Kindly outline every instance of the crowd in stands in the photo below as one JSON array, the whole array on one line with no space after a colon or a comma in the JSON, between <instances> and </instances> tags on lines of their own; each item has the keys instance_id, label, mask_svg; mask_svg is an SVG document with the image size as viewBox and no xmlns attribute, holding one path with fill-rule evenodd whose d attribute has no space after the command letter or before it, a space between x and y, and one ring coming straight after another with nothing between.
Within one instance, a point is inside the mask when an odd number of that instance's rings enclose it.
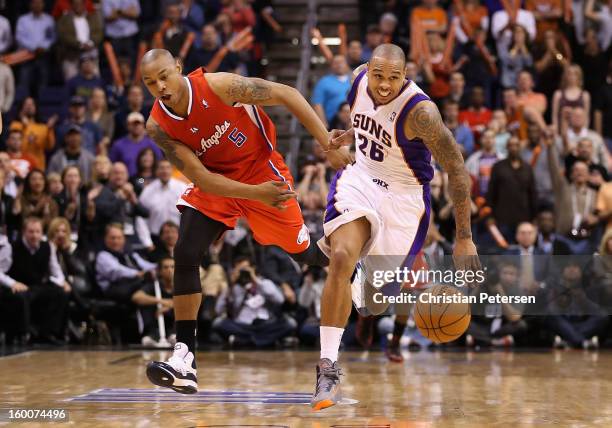
<instances>
[{"instance_id":1,"label":"crowd in stands","mask_svg":"<svg viewBox=\"0 0 612 428\"><path fill-rule=\"evenodd\" d=\"M145 127L152 101L139 81L138 58L149 47L163 47L182 60L187 73L203 65L209 70L262 76L261 56L274 33L283 32L269 0L33 0L0 4L0 107L4 120L0 150L0 342L5 345L33 343L157 343L159 315L163 317L172 340L173 253L179 234L180 215L174 203L189 185L146 134ZM539 269L539 261L502 263L488 285L494 292L536 295L553 302L539 317L522 314L521 309L504 303L474 309L473 323L460 343L499 346L518 344L595 347L609 335L608 310L612 305L612 187L609 172L612 143L612 15L609 1L563 2L559 0L486 0L365 1L360 2L364 37L348 41L344 25L339 26L341 45L335 53L324 43L325 35L313 30L330 71L313 86L311 104L329 129L350 129L350 107L346 102L353 69L370 59L373 50L384 41L399 44L407 53L406 77L419 85L438 105L463 154L472 182L472 234L481 254L557 256L591 256L586 264L568 263L557 271ZM257 245L246 223L241 222L210 248L201 269L203 303L199 318L200 340L255 347L295 343L317 343L320 301L326 270L298 265L280 249ZM322 223L332 171L316 144L300 159L296 190L313 242L323 235ZM430 185L433 216L423 252L431 262L453 253L454 219L446 174L438 168ZM390 313L372 319L353 316L344 344L370 345L373 333L384 339L395 330L399 319Z\"/></svg>"}]
</instances>

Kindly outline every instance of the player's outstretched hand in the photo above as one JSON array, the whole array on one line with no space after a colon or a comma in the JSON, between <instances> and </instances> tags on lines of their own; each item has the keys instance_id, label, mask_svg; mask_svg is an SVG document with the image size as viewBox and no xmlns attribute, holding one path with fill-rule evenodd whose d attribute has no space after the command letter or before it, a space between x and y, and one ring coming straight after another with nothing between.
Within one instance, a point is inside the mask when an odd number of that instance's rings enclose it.
<instances>
[{"instance_id":1,"label":"player's outstretched hand","mask_svg":"<svg viewBox=\"0 0 612 428\"><path fill-rule=\"evenodd\" d=\"M453 253L453 259L456 270L467 271L471 271L475 272L482 269L480 261L477 252L476 247L471 239L459 239L456 241Z\"/></svg>"},{"instance_id":2,"label":"player's outstretched hand","mask_svg":"<svg viewBox=\"0 0 612 428\"><path fill-rule=\"evenodd\" d=\"M355 138L353 127L348 130L341 130L335 129L330 131L328 139L330 149L337 149L343 146L348 146L352 145L355 140Z\"/></svg>"},{"instance_id":3,"label":"player's outstretched hand","mask_svg":"<svg viewBox=\"0 0 612 428\"><path fill-rule=\"evenodd\" d=\"M285 201L297 197L297 194L293 191L288 189L287 183L279 181L269 181L255 186L256 192L255 199L266 204L282 210L286 209Z\"/></svg>"},{"instance_id":4,"label":"player's outstretched hand","mask_svg":"<svg viewBox=\"0 0 612 428\"><path fill-rule=\"evenodd\" d=\"M354 162L354 158L353 154L349 151L348 147L340 147L339 149L335 149L327 152L326 153L327 158L332 168L336 169L340 169L353 162Z\"/></svg>"}]
</instances>

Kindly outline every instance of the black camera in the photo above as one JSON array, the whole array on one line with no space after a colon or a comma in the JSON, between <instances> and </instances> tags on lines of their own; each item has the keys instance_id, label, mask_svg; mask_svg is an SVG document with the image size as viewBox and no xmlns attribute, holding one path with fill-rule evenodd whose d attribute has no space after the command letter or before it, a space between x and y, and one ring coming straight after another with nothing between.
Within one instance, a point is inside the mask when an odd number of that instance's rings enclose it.
<instances>
[{"instance_id":1,"label":"black camera","mask_svg":"<svg viewBox=\"0 0 612 428\"><path fill-rule=\"evenodd\" d=\"M236 282L240 285L243 286L247 285L248 283L252 282L251 274L249 270L245 269L241 269L239 272L239 275Z\"/></svg>"}]
</instances>

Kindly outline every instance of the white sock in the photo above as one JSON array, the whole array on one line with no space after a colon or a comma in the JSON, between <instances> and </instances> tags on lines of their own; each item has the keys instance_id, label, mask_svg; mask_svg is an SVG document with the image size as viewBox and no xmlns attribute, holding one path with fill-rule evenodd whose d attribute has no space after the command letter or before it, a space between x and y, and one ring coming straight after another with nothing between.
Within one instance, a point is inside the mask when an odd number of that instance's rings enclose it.
<instances>
[{"instance_id":1,"label":"white sock","mask_svg":"<svg viewBox=\"0 0 612 428\"><path fill-rule=\"evenodd\" d=\"M320 333L321 351L320 358L326 358L331 359L332 363L337 361L338 357L339 348L344 329L340 328L325 326L320 326Z\"/></svg>"}]
</instances>

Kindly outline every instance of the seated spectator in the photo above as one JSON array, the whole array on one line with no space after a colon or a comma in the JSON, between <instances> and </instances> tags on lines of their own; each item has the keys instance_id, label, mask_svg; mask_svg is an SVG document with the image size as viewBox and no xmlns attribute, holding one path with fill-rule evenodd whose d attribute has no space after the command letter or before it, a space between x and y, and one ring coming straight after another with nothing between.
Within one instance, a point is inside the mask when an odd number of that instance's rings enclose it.
<instances>
[{"instance_id":1,"label":"seated spectator","mask_svg":"<svg viewBox=\"0 0 612 428\"><path fill-rule=\"evenodd\" d=\"M479 316L473 316L467 331L466 344L470 346L476 344L499 346L512 346L515 342L516 337L524 334L528 327L522 315L523 310L522 305L506 303L480 303L472 305L472 313ZM499 269L498 280L494 283L486 283L486 291L489 295L510 296L517 296L522 295L519 285L519 271L516 265L506 261L502 263Z\"/></svg>"},{"instance_id":2,"label":"seated spectator","mask_svg":"<svg viewBox=\"0 0 612 428\"><path fill-rule=\"evenodd\" d=\"M517 11L515 18L511 19L507 11L504 9L499 10L492 15L491 33L496 43L497 51L500 52L507 50L507 46L511 45L513 33L513 23L519 25L525 29L529 38L529 41L534 41L536 36L536 26L535 19L532 12L519 8Z\"/></svg>"},{"instance_id":3,"label":"seated spectator","mask_svg":"<svg viewBox=\"0 0 612 428\"><path fill-rule=\"evenodd\" d=\"M102 3L102 11L105 21L105 35L109 40L117 57L125 57L133 59L136 55L139 29L138 20L141 10L139 0L104 0Z\"/></svg>"},{"instance_id":4,"label":"seated spectator","mask_svg":"<svg viewBox=\"0 0 612 428\"><path fill-rule=\"evenodd\" d=\"M207 71L212 72L216 71L225 72L236 72L240 64L240 58L236 51L236 47L232 40L222 47L219 35L214 25L208 24L203 27L201 31L201 44L199 48L195 48L191 50L186 62L186 70L188 73L193 71L200 67L206 67Z\"/></svg>"},{"instance_id":5,"label":"seated spectator","mask_svg":"<svg viewBox=\"0 0 612 428\"><path fill-rule=\"evenodd\" d=\"M34 158L30 155L22 151L22 146L23 136L22 131L17 128L14 128L9 130L8 136L6 140L6 151L10 158L12 170L16 172L19 178L23 179L28 175L31 170L39 168Z\"/></svg>"},{"instance_id":6,"label":"seated spectator","mask_svg":"<svg viewBox=\"0 0 612 428\"><path fill-rule=\"evenodd\" d=\"M599 219L602 223L607 231L608 230L612 229L612 182L608 182L601 185L598 192L596 207L598 214Z\"/></svg>"},{"instance_id":7,"label":"seated spectator","mask_svg":"<svg viewBox=\"0 0 612 428\"><path fill-rule=\"evenodd\" d=\"M55 145L55 134L53 129L57 120L57 116L51 117L46 123L40 123L37 117L37 105L32 97L26 97L18 108L18 114L16 119L10 123L9 129L17 129L22 131L23 137L23 145L22 150L30 155L36 160L36 165L43 170L46 166L45 154L53 149Z\"/></svg>"},{"instance_id":8,"label":"seated spectator","mask_svg":"<svg viewBox=\"0 0 612 428\"><path fill-rule=\"evenodd\" d=\"M98 185L106 185L110 176L110 172L112 167L112 163L108 157L104 155L97 155L94 160L93 171L92 170L91 182L94 187Z\"/></svg>"},{"instance_id":9,"label":"seated spectator","mask_svg":"<svg viewBox=\"0 0 612 428\"><path fill-rule=\"evenodd\" d=\"M144 96L142 88L139 84L133 84L128 90L125 105L121 106L115 115L115 127L114 138L116 139L124 137L128 132L126 125L129 114L136 112L141 113L144 117L148 117L149 112L144 105Z\"/></svg>"},{"instance_id":10,"label":"seated spectator","mask_svg":"<svg viewBox=\"0 0 612 428\"><path fill-rule=\"evenodd\" d=\"M21 196L20 202L22 209L22 214L24 218L32 216L38 217L42 222L45 230L51 220L58 216L58 206L49 193L46 178L44 174L41 170L35 169L29 173L24 182L23 192Z\"/></svg>"},{"instance_id":11,"label":"seated spectator","mask_svg":"<svg viewBox=\"0 0 612 428\"><path fill-rule=\"evenodd\" d=\"M598 303L607 313L612 307L612 229L608 229L604 234L599 245L598 251L593 258L593 263L592 267L589 271L590 277L585 291L590 300Z\"/></svg>"},{"instance_id":12,"label":"seated spectator","mask_svg":"<svg viewBox=\"0 0 612 428\"><path fill-rule=\"evenodd\" d=\"M137 168L136 174L130 177L130 181L134 187L135 192L139 197L144 188L150 184L155 178L155 174L157 167L157 161L154 150L150 147L146 147L138 153L136 162Z\"/></svg>"},{"instance_id":13,"label":"seated spectator","mask_svg":"<svg viewBox=\"0 0 612 428\"><path fill-rule=\"evenodd\" d=\"M486 196L494 165L502 159L500 155L496 151L494 132L491 130L486 130L482 135L480 142L481 149L469 156L465 163L465 168L476 183L478 190L475 195Z\"/></svg>"},{"instance_id":14,"label":"seated spectator","mask_svg":"<svg viewBox=\"0 0 612 428\"><path fill-rule=\"evenodd\" d=\"M586 138L592 142L593 146L592 161L608 169L608 156L609 154L601 136L594 131L589 129L587 125L587 119L585 109L578 107L572 109L569 115L569 119L566 126L562 125L562 132L561 136L564 140L564 156L575 150L579 141ZM564 128L567 131L563 132Z\"/></svg>"},{"instance_id":15,"label":"seated spectator","mask_svg":"<svg viewBox=\"0 0 612 428\"><path fill-rule=\"evenodd\" d=\"M46 177L47 179L47 186L49 195L54 198L60 194L63 190L63 186L62 179L60 174L56 172L49 172Z\"/></svg>"},{"instance_id":16,"label":"seated spectator","mask_svg":"<svg viewBox=\"0 0 612 428\"><path fill-rule=\"evenodd\" d=\"M170 221L176 224L180 224L180 214L176 206L176 202L187 188L186 184L176 179L172 178L172 166L170 162L166 160L161 160L158 164L156 170L156 179L145 187L139 199L141 204L148 209L149 213L147 220L150 232L156 236L160 233L161 226L166 222Z\"/></svg>"},{"instance_id":17,"label":"seated spectator","mask_svg":"<svg viewBox=\"0 0 612 428\"><path fill-rule=\"evenodd\" d=\"M14 76L11 67L5 63L0 59L0 100L3 100L0 104L0 113L5 114L10 110L14 100L15 92L15 85Z\"/></svg>"},{"instance_id":18,"label":"seated spectator","mask_svg":"<svg viewBox=\"0 0 612 428\"><path fill-rule=\"evenodd\" d=\"M594 349L599 346L598 336L604 335L608 324L608 317L599 304L589 299L585 291L587 282L579 259L567 258L558 278L548 282L553 285L549 288L547 297L548 307L548 314L544 319L549 328L556 334L554 346L559 347L570 346L574 348Z\"/></svg>"},{"instance_id":19,"label":"seated spectator","mask_svg":"<svg viewBox=\"0 0 612 428\"><path fill-rule=\"evenodd\" d=\"M48 167L48 172L62 173L66 167L72 165L78 168L82 177L91 177L93 165L95 158L93 154L86 150L82 149L82 130L80 126L72 124L67 130L64 136L63 148L57 151L51 158Z\"/></svg>"},{"instance_id":20,"label":"seated spectator","mask_svg":"<svg viewBox=\"0 0 612 428\"><path fill-rule=\"evenodd\" d=\"M594 149L593 142L587 138L581 138L577 143L575 151L571 152L565 156L565 167L566 177L568 179L574 163L578 161L584 162L588 167L591 174L596 172L602 176L604 182L609 180L607 168L593 160L594 156Z\"/></svg>"},{"instance_id":21,"label":"seated spectator","mask_svg":"<svg viewBox=\"0 0 612 428\"><path fill-rule=\"evenodd\" d=\"M508 46L502 45L503 50L499 54L501 66L501 74L500 78L502 87L508 88L517 86L519 73L522 70L533 67L533 59L528 46L528 36L525 29L519 25L515 25L513 28L512 43Z\"/></svg>"},{"instance_id":22,"label":"seated spectator","mask_svg":"<svg viewBox=\"0 0 612 428\"><path fill-rule=\"evenodd\" d=\"M115 125L114 121L114 117L112 113L108 111L108 105L105 91L101 88L94 88L91 94L89 101L88 109L86 115L86 120L96 125L101 130L102 138L98 145L99 154L106 154L112 138L113 138Z\"/></svg>"},{"instance_id":23,"label":"seated spectator","mask_svg":"<svg viewBox=\"0 0 612 428\"><path fill-rule=\"evenodd\" d=\"M530 165L523 161L520 155L520 143L517 137L511 137L507 145L508 157L494 164L491 174L486 199L492 210L492 216L500 231L507 241L512 241L515 236L516 227L523 222L530 222L536 215L536 197L534 177Z\"/></svg>"},{"instance_id":24,"label":"seated spectator","mask_svg":"<svg viewBox=\"0 0 612 428\"><path fill-rule=\"evenodd\" d=\"M465 90L465 79L463 74L457 71L452 73L451 74L449 80L449 93L447 98L459 104L459 109L464 110L468 108L469 104L469 99L468 94Z\"/></svg>"},{"instance_id":25,"label":"seated spectator","mask_svg":"<svg viewBox=\"0 0 612 428\"><path fill-rule=\"evenodd\" d=\"M509 246L503 254L510 256L518 256L517 265L519 268L519 284L521 289L527 291L531 295L536 294L541 287L541 285L548 275L549 264L546 255L542 249L537 246L538 232L537 228L531 222L523 222L517 226L515 237L517 244Z\"/></svg>"},{"instance_id":26,"label":"seated spectator","mask_svg":"<svg viewBox=\"0 0 612 428\"><path fill-rule=\"evenodd\" d=\"M372 53L376 47L383 43L383 35L378 25L372 24L367 27L367 29L365 37L365 41L362 47L362 63L366 63L370 60Z\"/></svg>"},{"instance_id":27,"label":"seated spectator","mask_svg":"<svg viewBox=\"0 0 612 428\"><path fill-rule=\"evenodd\" d=\"M541 114L544 114L547 108L547 100L544 94L535 92L533 91L534 83L533 78L530 72L526 70L524 70L519 73L517 83L517 100L519 106L528 106Z\"/></svg>"},{"instance_id":28,"label":"seated spectator","mask_svg":"<svg viewBox=\"0 0 612 428\"><path fill-rule=\"evenodd\" d=\"M109 156L112 162L121 162L127 165L129 176L134 176L137 172L137 163L138 154L145 148L150 148L154 151L155 156L158 160L162 158L162 154L159 148L149 137L146 132L145 125L145 120L142 114L133 111L127 118L128 135L115 141L110 149Z\"/></svg>"},{"instance_id":29,"label":"seated spectator","mask_svg":"<svg viewBox=\"0 0 612 428\"><path fill-rule=\"evenodd\" d=\"M554 212L550 209L543 209L538 214L536 222L537 226L538 234L536 246L540 253L548 255L567 255L571 254L570 249L565 239L558 235L555 231L555 219Z\"/></svg>"},{"instance_id":30,"label":"seated spectator","mask_svg":"<svg viewBox=\"0 0 612 428\"><path fill-rule=\"evenodd\" d=\"M158 314L163 314L164 320L164 324L167 338L171 344L175 342L174 325L173 301L174 279L174 271L175 263L173 258L169 257L164 257L157 262L157 277L159 281L160 297L156 297L155 286L153 282L148 281L132 295L131 299L134 304L138 306L143 321L142 340L142 344L146 346L155 346L160 338L160 334L158 326Z\"/></svg>"},{"instance_id":31,"label":"seated spectator","mask_svg":"<svg viewBox=\"0 0 612 428\"><path fill-rule=\"evenodd\" d=\"M58 48L65 82L78 74L78 61L82 54L91 52L96 50L103 40L103 21L99 12L95 10L90 12L86 9L84 0L71 0L70 5L70 10L59 18L57 22Z\"/></svg>"},{"instance_id":32,"label":"seated spectator","mask_svg":"<svg viewBox=\"0 0 612 428\"><path fill-rule=\"evenodd\" d=\"M98 55L96 50L81 54L79 58L79 73L66 82L69 96L80 96L89 101L90 98L94 89L104 87L104 81L99 77L97 67Z\"/></svg>"},{"instance_id":33,"label":"seated spectator","mask_svg":"<svg viewBox=\"0 0 612 428\"><path fill-rule=\"evenodd\" d=\"M321 267L309 267L304 276L303 284L300 288L298 296L298 303L306 312L306 317L299 329L299 338L301 342L307 345L316 345L320 335L320 304L326 276L325 272Z\"/></svg>"},{"instance_id":34,"label":"seated spectator","mask_svg":"<svg viewBox=\"0 0 612 428\"><path fill-rule=\"evenodd\" d=\"M18 201L4 191L6 179L6 173L4 169L0 168L0 236L4 236L9 238L12 241L20 227L21 221L21 207Z\"/></svg>"},{"instance_id":35,"label":"seated spectator","mask_svg":"<svg viewBox=\"0 0 612 428\"><path fill-rule=\"evenodd\" d=\"M249 259L244 257L235 259L231 276L231 287L222 294L216 302L216 314L227 314L214 320L213 329L226 340L233 336L232 342L239 345L253 345L257 347L269 346L288 335L296 326L294 321L275 314L275 308L279 307L284 301L283 293L273 282L257 275Z\"/></svg>"},{"instance_id":36,"label":"seated spectator","mask_svg":"<svg viewBox=\"0 0 612 428\"><path fill-rule=\"evenodd\" d=\"M438 0L423 0L422 5L414 8L412 12L410 25L411 27L415 25L415 21L418 21L423 31L428 32L446 33L448 25L448 20L446 11L438 5Z\"/></svg>"},{"instance_id":37,"label":"seated spectator","mask_svg":"<svg viewBox=\"0 0 612 428\"><path fill-rule=\"evenodd\" d=\"M351 128L352 126L350 115L351 111L350 106L347 102L343 102L340 106L338 111L332 120L329 125L329 129L336 129L347 130Z\"/></svg>"},{"instance_id":38,"label":"seated spectator","mask_svg":"<svg viewBox=\"0 0 612 428\"><path fill-rule=\"evenodd\" d=\"M18 178L15 172L12 167L10 156L5 152L0 151L0 168L4 173L4 180L3 193L13 198L16 198L18 191L18 182L20 183L22 180Z\"/></svg>"},{"instance_id":39,"label":"seated spectator","mask_svg":"<svg viewBox=\"0 0 612 428\"><path fill-rule=\"evenodd\" d=\"M341 55L336 55L333 59L330 65L330 69L331 73L324 76L317 82L313 90L312 101L315 110L325 125L331 121L341 105L345 100L351 86L350 75L350 71L345 57Z\"/></svg>"},{"instance_id":40,"label":"seated spectator","mask_svg":"<svg viewBox=\"0 0 612 428\"><path fill-rule=\"evenodd\" d=\"M469 127L459 122L459 103L449 98L443 103L443 113L444 123L453 134L454 137L459 146L464 157L470 156L474 149L474 137Z\"/></svg>"},{"instance_id":41,"label":"seated spectator","mask_svg":"<svg viewBox=\"0 0 612 428\"><path fill-rule=\"evenodd\" d=\"M586 121L586 128L589 124L591 108L591 99L590 94L583 89L583 75L582 70L579 65L573 64L566 67L562 77L561 86L554 94L552 104L552 124L556 133L562 133L561 125L563 116L567 118L571 113L571 109L578 107L584 109Z\"/></svg>"},{"instance_id":42,"label":"seated spectator","mask_svg":"<svg viewBox=\"0 0 612 428\"><path fill-rule=\"evenodd\" d=\"M471 91L470 103L467 109L460 111L458 119L460 123L467 123L474 134L478 137L486 128L491 119L492 115L491 110L484 105L485 101L485 94L483 88L479 86L474 86Z\"/></svg>"},{"instance_id":43,"label":"seated spectator","mask_svg":"<svg viewBox=\"0 0 612 428\"><path fill-rule=\"evenodd\" d=\"M153 47L167 50L175 57L179 57L184 61L188 54L190 49L193 36L185 26L181 23L181 9L179 4L167 4L165 12L165 18L158 30L153 37Z\"/></svg>"},{"instance_id":44,"label":"seated spectator","mask_svg":"<svg viewBox=\"0 0 612 428\"><path fill-rule=\"evenodd\" d=\"M548 162L555 199L556 229L557 233L567 239L573 254L588 254L592 253L590 240L593 228L598 225L599 219L595 214L597 193L587 186L587 181L589 176L588 167L584 162L576 161L573 165L569 181L562 175L559 163L557 150L551 139L544 139L543 142L547 147Z\"/></svg>"},{"instance_id":45,"label":"seated spectator","mask_svg":"<svg viewBox=\"0 0 612 428\"><path fill-rule=\"evenodd\" d=\"M121 224L111 223L106 228L104 240L104 249L98 253L95 263L96 281L106 296L111 299L121 303L130 303L134 294L154 278L155 265L145 260L138 253L126 251L126 241Z\"/></svg>"},{"instance_id":46,"label":"seated spectator","mask_svg":"<svg viewBox=\"0 0 612 428\"><path fill-rule=\"evenodd\" d=\"M292 260L290 256L285 251L278 247L274 246L265 246L263 249L263 259L265 262L262 266L262 275L270 280L275 284L279 284L284 296L284 303L283 308L285 312L292 309L291 307L297 303L296 292L299 288L301 281L302 272L300 266Z\"/></svg>"},{"instance_id":47,"label":"seated spectator","mask_svg":"<svg viewBox=\"0 0 612 428\"><path fill-rule=\"evenodd\" d=\"M159 234L155 248L153 251L147 254L147 258L152 262L156 263L165 258L174 258L174 249L178 240L179 232L179 226L175 223L171 221L166 221L161 226L159 230Z\"/></svg>"},{"instance_id":48,"label":"seated spectator","mask_svg":"<svg viewBox=\"0 0 612 428\"><path fill-rule=\"evenodd\" d=\"M94 220L96 209L92 198L88 197L88 191L82 184L81 174L79 169L73 165L65 168L62 172L62 176L63 190L57 195L54 198L57 203L60 216L67 220L71 230L71 239L82 244L84 243L79 241L79 237L85 235L88 224Z\"/></svg>"},{"instance_id":49,"label":"seated spectator","mask_svg":"<svg viewBox=\"0 0 612 428\"><path fill-rule=\"evenodd\" d=\"M65 133L75 125L79 126L81 130L81 134L82 148L94 156L98 151L98 145L102 138L102 134L98 126L86 119L86 99L80 96L74 96L70 98L69 115L57 129L57 141L64 142Z\"/></svg>"},{"instance_id":50,"label":"seated spectator","mask_svg":"<svg viewBox=\"0 0 612 428\"><path fill-rule=\"evenodd\" d=\"M27 336L31 334L36 341L58 345L63 344L64 327L68 298L71 288L67 282L57 261L54 249L48 242L43 241L43 223L38 217L29 217L24 220L21 238L13 243L11 252L2 257L3 263L9 260L10 270L4 272L0 289L2 305L1 316L4 325L9 325L12 331L7 332L7 336L27 341Z\"/></svg>"}]
</instances>

